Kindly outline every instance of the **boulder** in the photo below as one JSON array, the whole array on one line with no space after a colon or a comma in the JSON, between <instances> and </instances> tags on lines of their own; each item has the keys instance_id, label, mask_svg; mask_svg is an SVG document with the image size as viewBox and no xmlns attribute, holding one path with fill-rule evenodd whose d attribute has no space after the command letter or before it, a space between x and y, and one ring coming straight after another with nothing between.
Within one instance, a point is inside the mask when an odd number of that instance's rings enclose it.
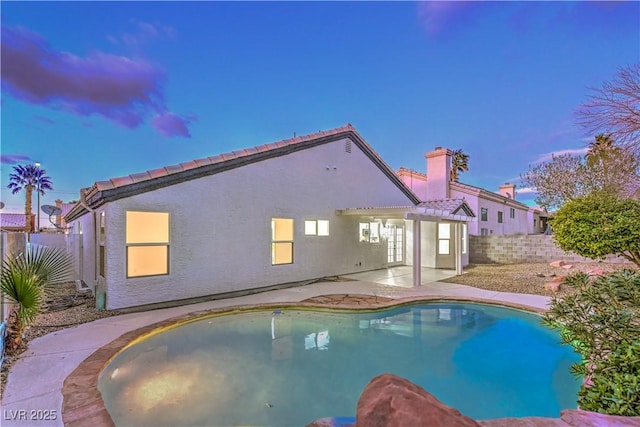
<instances>
[{"instance_id":1,"label":"boulder","mask_svg":"<svg viewBox=\"0 0 640 427\"><path fill-rule=\"evenodd\" d=\"M553 267L561 267L565 265L565 262L561 260L555 260L557 261L552 261L549 265Z\"/></svg>"},{"instance_id":2,"label":"boulder","mask_svg":"<svg viewBox=\"0 0 640 427\"><path fill-rule=\"evenodd\" d=\"M442 403L432 395L417 385L403 378L390 374L382 374L372 379L363 392L358 402L355 427L419 427L423 426L436 427L481 427L476 421L462 414L457 410Z\"/></svg>"},{"instance_id":3,"label":"boulder","mask_svg":"<svg viewBox=\"0 0 640 427\"><path fill-rule=\"evenodd\" d=\"M556 276L549 282L544 285L544 290L549 290L553 292L557 292L560 290L562 282L563 282L566 277L567 276Z\"/></svg>"},{"instance_id":4,"label":"boulder","mask_svg":"<svg viewBox=\"0 0 640 427\"><path fill-rule=\"evenodd\" d=\"M545 284L544 285L544 289L547 290L554 292L554 293L559 291L561 286L561 283L552 281Z\"/></svg>"}]
</instances>

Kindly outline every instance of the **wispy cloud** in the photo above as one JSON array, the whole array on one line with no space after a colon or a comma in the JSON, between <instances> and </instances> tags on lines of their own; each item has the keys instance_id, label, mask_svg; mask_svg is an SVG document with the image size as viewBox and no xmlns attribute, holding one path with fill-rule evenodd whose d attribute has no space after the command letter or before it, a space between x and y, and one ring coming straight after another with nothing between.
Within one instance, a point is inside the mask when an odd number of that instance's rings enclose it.
<instances>
[{"instance_id":1,"label":"wispy cloud","mask_svg":"<svg viewBox=\"0 0 640 427\"><path fill-rule=\"evenodd\" d=\"M464 13L462 12L473 6L473 2L461 1L421 1L418 6L418 16L424 28L430 36L434 36L439 34L446 30L450 25Z\"/></svg>"},{"instance_id":2,"label":"wispy cloud","mask_svg":"<svg viewBox=\"0 0 640 427\"><path fill-rule=\"evenodd\" d=\"M27 162L33 162L33 160L29 156L17 154L3 154L1 155L0 156L0 163L5 164L13 165L15 164Z\"/></svg>"},{"instance_id":3,"label":"wispy cloud","mask_svg":"<svg viewBox=\"0 0 640 427\"><path fill-rule=\"evenodd\" d=\"M3 90L15 98L30 103L67 111L80 116L97 114L128 128L139 127L149 115L157 114L164 115L170 114L180 121L182 117L169 112L165 104L162 84L165 78L164 71L146 61L96 51L83 58L70 53L54 50L45 39L38 34L21 27L4 27L2 29L1 76ZM174 133L156 127L164 136L188 136L188 131ZM183 121L183 126L188 127L188 121Z\"/></svg>"},{"instance_id":4,"label":"wispy cloud","mask_svg":"<svg viewBox=\"0 0 640 427\"><path fill-rule=\"evenodd\" d=\"M588 147L576 149L568 149L558 150L544 154L540 155L533 163L539 163L551 160L554 156L567 155L565 154L576 155L581 155L579 156L585 155L588 151Z\"/></svg>"},{"instance_id":5,"label":"wispy cloud","mask_svg":"<svg viewBox=\"0 0 640 427\"><path fill-rule=\"evenodd\" d=\"M519 195L528 194L533 194L537 193L537 190L535 188L531 187L524 187L522 188L516 189L516 194L521 194Z\"/></svg>"},{"instance_id":6,"label":"wispy cloud","mask_svg":"<svg viewBox=\"0 0 640 427\"><path fill-rule=\"evenodd\" d=\"M152 125L161 133L166 136L179 136L190 137L190 134L187 125L196 120L196 116L180 116L170 113L166 113L152 118Z\"/></svg>"},{"instance_id":7,"label":"wispy cloud","mask_svg":"<svg viewBox=\"0 0 640 427\"><path fill-rule=\"evenodd\" d=\"M129 32L125 32L115 36L111 35L107 36L107 39L114 44L124 45L133 49L137 49L157 39L170 39L172 40L176 38L176 31L173 27L157 23L152 23L133 20L134 30Z\"/></svg>"}]
</instances>

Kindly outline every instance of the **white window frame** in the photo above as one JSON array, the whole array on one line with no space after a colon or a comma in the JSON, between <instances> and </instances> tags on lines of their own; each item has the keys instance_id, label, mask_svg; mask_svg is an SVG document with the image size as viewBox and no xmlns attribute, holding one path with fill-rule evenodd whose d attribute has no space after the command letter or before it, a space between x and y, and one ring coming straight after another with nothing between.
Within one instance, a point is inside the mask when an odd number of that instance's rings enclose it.
<instances>
[{"instance_id":1,"label":"white window frame","mask_svg":"<svg viewBox=\"0 0 640 427\"><path fill-rule=\"evenodd\" d=\"M304 224L305 236L313 236L326 237L330 235L330 227L329 220L313 219L305 219Z\"/></svg>"},{"instance_id":2,"label":"white window frame","mask_svg":"<svg viewBox=\"0 0 640 427\"><path fill-rule=\"evenodd\" d=\"M271 220L272 233L271 244L271 266L290 265L294 263L294 249L295 227L295 220L291 218L273 217ZM284 220L291 221L291 239L276 239L275 232L275 220ZM276 262L276 245L280 245L282 244L290 244L290 262Z\"/></svg>"},{"instance_id":3,"label":"white window frame","mask_svg":"<svg viewBox=\"0 0 640 427\"><path fill-rule=\"evenodd\" d=\"M125 236L126 254L125 273L127 279L133 279L146 277L165 276L170 274L170 231L171 217L169 212L151 211L132 211L125 211ZM166 215L167 219L167 228L166 233L167 237L166 241L146 242L129 242L126 233L128 225L127 213L154 214L159 214ZM140 274L130 275L129 271L130 253L133 249L131 248L159 248L161 247L166 248L166 269L164 272L149 274Z\"/></svg>"}]
</instances>

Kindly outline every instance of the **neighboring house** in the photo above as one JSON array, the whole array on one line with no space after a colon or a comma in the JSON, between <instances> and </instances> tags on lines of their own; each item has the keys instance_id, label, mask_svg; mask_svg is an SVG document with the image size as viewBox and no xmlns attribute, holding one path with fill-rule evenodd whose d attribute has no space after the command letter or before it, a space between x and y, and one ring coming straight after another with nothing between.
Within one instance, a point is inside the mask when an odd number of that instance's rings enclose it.
<instances>
[{"instance_id":1,"label":"neighboring house","mask_svg":"<svg viewBox=\"0 0 640 427\"><path fill-rule=\"evenodd\" d=\"M56 228L61 229L67 229L67 224L65 220L64 221L64 216L69 213L76 203L64 203L62 200L58 199L55 202L57 207L58 207L62 213L55 215L55 224Z\"/></svg>"},{"instance_id":2,"label":"neighboring house","mask_svg":"<svg viewBox=\"0 0 640 427\"><path fill-rule=\"evenodd\" d=\"M23 213L0 213L0 229L3 231L11 231L24 232L26 227L25 228L25 223L26 215ZM34 232L35 216L36 215L32 214L31 225L31 232Z\"/></svg>"},{"instance_id":3,"label":"neighboring house","mask_svg":"<svg viewBox=\"0 0 640 427\"><path fill-rule=\"evenodd\" d=\"M463 200L450 200L423 203L350 125L336 129L100 182L82 191L80 201L65 215L65 221L83 238L82 279L92 288L101 287L106 294L106 308L111 309L239 291L382 268L394 265L413 265L414 284L419 285L421 267L450 268L460 272L468 262L466 225L475 219L473 211Z\"/></svg>"},{"instance_id":4,"label":"neighboring house","mask_svg":"<svg viewBox=\"0 0 640 427\"><path fill-rule=\"evenodd\" d=\"M541 232L545 231L540 224L546 225L546 214L541 210L533 208L515 200L516 192L516 185L509 183L500 186L497 194L482 188L450 180L451 160L453 152L449 149L437 147L434 151L425 154L427 162L427 174L401 167L397 173L401 180L423 201L430 201L454 198L464 200L472 210L477 214L478 220L469 224L469 234L473 235L510 234L523 234Z\"/></svg>"}]
</instances>

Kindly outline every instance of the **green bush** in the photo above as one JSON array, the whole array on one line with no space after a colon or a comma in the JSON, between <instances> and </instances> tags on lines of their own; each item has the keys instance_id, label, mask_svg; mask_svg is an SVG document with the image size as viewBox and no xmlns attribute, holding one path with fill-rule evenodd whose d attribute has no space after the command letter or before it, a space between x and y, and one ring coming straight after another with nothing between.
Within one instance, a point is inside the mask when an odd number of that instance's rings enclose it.
<instances>
[{"instance_id":1,"label":"green bush","mask_svg":"<svg viewBox=\"0 0 640 427\"><path fill-rule=\"evenodd\" d=\"M640 267L640 201L628 199L620 199L613 195L603 192L597 192L571 200L565 204L556 212L551 220L554 240L561 249L574 252L582 256L593 259L602 259L609 255L617 255L625 258Z\"/></svg>"},{"instance_id":2,"label":"green bush","mask_svg":"<svg viewBox=\"0 0 640 427\"><path fill-rule=\"evenodd\" d=\"M573 346L582 357L582 361L572 366L570 372L585 377L585 381L579 392L578 403L582 409L614 415L640 416L640 273L629 270L621 270L592 280L583 274L570 276L564 283L576 289L575 294L553 299L549 311L543 316L543 323L560 331L562 342Z\"/></svg>"}]
</instances>

